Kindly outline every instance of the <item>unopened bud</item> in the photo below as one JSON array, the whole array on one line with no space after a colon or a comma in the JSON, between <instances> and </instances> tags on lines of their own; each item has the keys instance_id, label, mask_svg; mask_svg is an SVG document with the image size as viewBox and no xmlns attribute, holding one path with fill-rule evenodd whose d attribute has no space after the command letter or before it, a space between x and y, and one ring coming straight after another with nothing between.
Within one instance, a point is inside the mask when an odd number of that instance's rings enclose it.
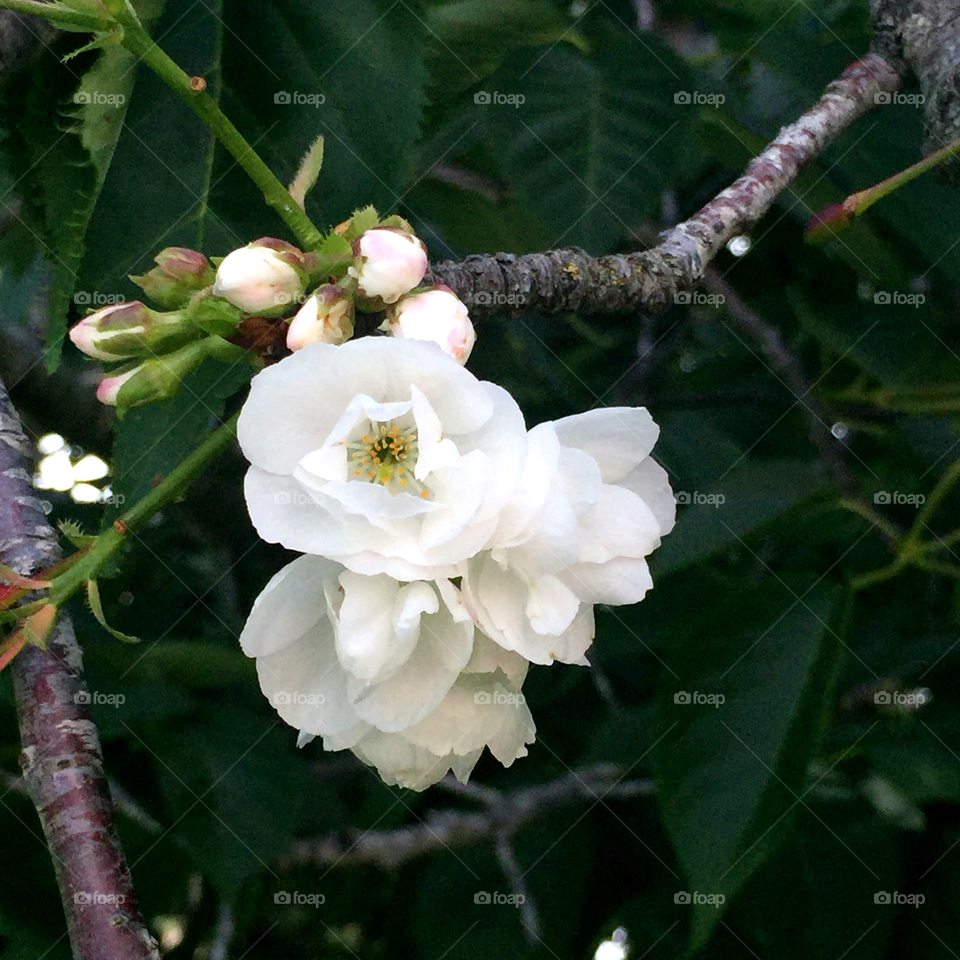
<instances>
[{"instance_id":1,"label":"unopened bud","mask_svg":"<svg viewBox=\"0 0 960 960\"><path fill-rule=\"evenodd\" d=\"M466 307L448 287L437 286L431 289L404 297L394 306L387 311L387 317L380 329L388 330L395 337L431 341L436 343L461 364L466 363L475 343L476 335Z\"/></svg>"},{"instance_id":2,"label":"unopened bud","mask_svg":"<svg viewBox=\"0 0 960 960\"><path fill-rule=\"evenodd\" d=\"M215 279L214 268L203 254L188 248L178 247L167 247L154 258L158 266L143 275L129 277L132 281L140 286L148 297L166 307L173 308L184 306L195 292L213 283Z\"/></svg>"},{"instance_id":3,"label":"unopened bud","mask_svg":"<svg viewBox=\"0 0 960 960\"><path fill-rule=\"evenodd\" d=\"M212 294L222 297L247 314L267 316L278 316L288 312L298 302L303 293L306 269L306 259L301 251L286 242L272 238L262 238L244 247L233 251L224 258L217 270Z\"/></svg>"},{"instance_id":4,"label":"unopened bud","mask_svg":"<svg viewBox=\"0 0 960 960\"><path fill-rule=\"evenodd\" d=\"M340 345L351 337L354 329L354 306L352 298L340 288L331 284L325 284L314 291L291 321L287 334L286 345L292 351L296 351L311 343L318 342Z\"/></svg>"},{"instance_id":5,"label":"unopened bud","mask_svg":"<svg viewBox=\"0 0 960 960\"><path fill-rule=\"evenodd\" d=\"M197 336L197 332L190 327L179 312L164 313L151 310L139 301L131 301L105 307L86 316L71 329L69 335L75 346L87 355L103 361L114 361L153 355L175 349Z\"/></svg>"},{"instance_id":6,"label":"unopened bud","mask_svg":"<svg viewBox=\"0 0 960 960\"><path fill-rule=\"evenodd\" d=\"M353 248L355 258L347 273L358 281L358 294L371 302L372 309L381 309L386 305L393 304L422 281L428 266L426 247L417 237L399 227L379 227L367 231L354 241Z\"/></svg>"},{"instance_id":7,"label":"unopened bud","mask_svg":"<svg viewBox=\"0 0 960 960\"><path fill-rule=\"evenodd\" d=\"M214 338L206 338L189 344L174 352L148 360L127 370L104 377L97 390L97 398L104 404L116 406L121 417L126 409L175 396L184 377L200 364L209 353L208 340Z\"/></svg>"}]
</instances>

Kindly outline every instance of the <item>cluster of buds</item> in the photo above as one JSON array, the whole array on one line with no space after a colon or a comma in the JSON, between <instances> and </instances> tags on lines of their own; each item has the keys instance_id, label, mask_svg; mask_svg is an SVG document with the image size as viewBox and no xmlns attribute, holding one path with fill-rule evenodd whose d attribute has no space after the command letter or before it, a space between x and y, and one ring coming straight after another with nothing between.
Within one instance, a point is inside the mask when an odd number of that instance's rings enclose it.
<instances>
[{"instance_id":1,"label":"cluster of buds","mask_svg":"<svg viewBox=\"0 0 960 960\"><path fill-rule=\"evenodd\" d=\"M428 267L427 248L404 219L394 216L381 222L369 206L335 228L316 252L305 252L282 240L266 236L211 262L203 254L186 248L168 247L155 257L157 266L141 276L130 277L163 311L154 310L139 301L117 303L88 314L70 330L70 339L81 351L98 360L124 364L103 377L96 396L122 413L128 408L173 396L182 379L208 355L234 362L242 358L259 364L275 347L275 328L292 353L314 343L341 344L353 337L356 311L386 315L380 329L396 337L432 341L464 365L475 342L475 332L464 304L447 287L420 287Z\"/></svg>"}]
</instances>

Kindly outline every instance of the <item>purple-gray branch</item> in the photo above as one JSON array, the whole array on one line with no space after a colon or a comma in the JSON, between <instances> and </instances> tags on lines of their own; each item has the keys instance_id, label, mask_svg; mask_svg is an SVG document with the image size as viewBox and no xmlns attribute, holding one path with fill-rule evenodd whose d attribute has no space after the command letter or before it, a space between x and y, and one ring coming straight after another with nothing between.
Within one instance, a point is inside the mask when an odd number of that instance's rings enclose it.
<instances>
[{"instance_id":1,"label":"purple-gray branch","mask_svg":"<svg viewBox=\"0 0 960 960\"><path fill-rule=\"evenodd\" d=\"M27 644L11 665L22 747L20 760L25 786L38 812L51 854L62 898L73 955L80 960L159 960L158 950L141 917L128 868L113 823L113 807L103 769L98 732L87 706L89 694L70 616L62 611L45 650ZM0 381L0 560L22 575L35 574L60 559L58 540L31 485L31 449L4 385Z\"/></svg>"},{"instance_id":2,"label":"purple-gray branch","mask_svg":"<svg viewBox=\"0 0 960 960\"><path fill-rule=\"evenodd\" d=\"M809 162L815 159L848 127L874 106L876 93L893 93L901 83L898 71L879 55L869 54L849 66L840 78L829 85L820 100L794 123L783 128L767 148L750 163L745 173L689 220L673 227L656 248L631 254L592 257L582 250L570 248L520 256L502 253L469 256L463 262L445 261L432 265L425 282L445 284L455 292L475 316L504 310L503 304L516 305L516 313L607 313L660 309L672 305L676 294L700 284L708 264L732 237L749 231Z\"/></svg>"}]
</instances>

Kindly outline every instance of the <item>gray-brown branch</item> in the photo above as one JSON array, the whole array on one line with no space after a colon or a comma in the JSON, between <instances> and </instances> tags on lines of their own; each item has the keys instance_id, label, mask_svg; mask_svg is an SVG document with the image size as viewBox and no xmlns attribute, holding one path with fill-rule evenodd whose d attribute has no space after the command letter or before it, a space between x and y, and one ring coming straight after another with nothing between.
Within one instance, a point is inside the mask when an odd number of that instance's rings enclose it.
<instances>
[{"instance_id":1,"label":"gray-brown branch","mask_svg":"<svg viewBox=\"0 0 960 960\"><path fill-rule=\"evenodd\" d=\"M911 74L918 80L923 100L925 127L924 155L933 152L960 138L960 8L955 0L871 0L872 18L874 28L873 49L905 75ZM953 158L937 168L940 176L954 184L960 183L960 162Z\"/></svg>"},{"instance_id":2,"label":"gray-brown branch","mask_svg":"<svg viewBox=\"0 0 960 960\"><path fill-rule=\"evenodd\" d=\"M98 731L86 705L89 695L70 616L62 611L46 650L27 644L11 665L22 747L21 767L26 788L38 812L49 847L62 898L73 955L80 960L159 960L159 951L140 914L131 878L113 823L113 807L104 773ZM58 540L31 485L30 447L4 385L0 381L0 560L23 575L35 574L60 559Z\"/></svg>"},{"instance_id":3,"label":"gray-brown branch","mask_svg":"<svg viewBox=\"0 0 960 960\"><path fill-rule=\"evenodd\" d=\"M516 305L518 313L609 313L662 308L673 304L676 293L693 288L701 281L708 264L732 237L749 231L808 163L817 158L846 129L875 105L876 93L893 93L900 86L900 74L881 55L869 54L849 66L840 78L829 85L820 100L794 123L786 126L735 182L704 206L695 216L666 232L657 248L630 254L593 257L576 247L520 256L502 253L469 256L463 262L445 261L432 265L425 282L445 284L455 292L475 316L504 311L504 304Z\"/></svg>"},{"instance_id":4,"label":"gray-brown branch","mask_svg":"<svg viewBox=\"0 0 960 960\"><path fill-rule=\"evenodd\" d=\"M446 849L467 846L510 837L524 825L558 807L583 800L595 802L654 794L654 783L650 780L621 781L622 771L607 763L593 767L571 772L551 782L504 794L487 788L459 790L454 783L442 782L449 788L483 804L484 810L477 812L450 810L432 811L419 824L387 831L351 831L296 843L278 863L281 869L312 865L328 867L370 862L390 871L418 857Z\"/></svg>"}]
</instances>

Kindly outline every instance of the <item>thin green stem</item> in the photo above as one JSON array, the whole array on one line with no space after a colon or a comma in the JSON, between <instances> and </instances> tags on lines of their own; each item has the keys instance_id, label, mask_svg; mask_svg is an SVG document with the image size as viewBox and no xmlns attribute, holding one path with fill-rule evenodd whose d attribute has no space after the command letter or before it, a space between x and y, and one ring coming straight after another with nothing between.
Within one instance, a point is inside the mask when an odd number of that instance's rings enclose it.
<instances>
[{"instance_id":1,"label":"thin green stem","mask_svg":"<svg viewBox=\"0 0 960 960\"><path fill-rule=\"evenodd\" d=\"M191 77L176 64L150 37L126 4L110 2L108 6L123 30L122 44L137 56L186 101L198 116L211 130L263 193L266 203L276 210L304 248L311 250L316 248L322 240L321 233L266 164L222 111L212 97L191 83Z\"/></svg>"},{"instance_id":2,"label":"thin green stem","mask_svg":"<svg viewBox=\"0 0 960 960\"><path fill-rule=\"evenodd\" d=\"M238 413L220 427L186 459L175 468L151 491L97 538L83 558L63 574L55 579L50 588L50 602L59 606L89 580L95 579L127 541L130 535L140 529L154 514L183 493L213 459L223 452L236 437Z\"/></svg>"},{"instance_id":3,"label":"thin green stem","mask_svg":"<svg viewBox=\"0 0 960 960\"><path fill-rule=\"evenodd\" d=\"M875 525L895 541L901 539L901 534L896 527L862 501L850 499L843 499L838 502L837 506L860 516Z\"/></svg>"},{"instance_id":4,"label":"thin green stem","mask_svg":"<svg viewBox=\"0 0 960 960\"><path fill-rule=\"evenodd\" d=\"M960 152L960 138L913 165L870 188L851 195L843 204L850 207L856 216L860 215L874 203L948 158Z\"/></svg>"},{"instance_id":5,"label":"thin green stem","mask_svg":"<svg viewBox=\"0 0 960 960\"><path fill-rule=\"evenodd\" d=\"M99 32L103 30L109 30L110 23L103 18L98 16L36 0L1 0L0 8L20 13L43 17L62 25L67 25L92 32Z\"/></svg>"},{"instance_id":6,"label":"thin green stem","mask_svg":"<svg viewBox=\"0 0 960 960\"><path fill-rule=\"evenodd\" d=\"M949 549L955 544L960 542L960 530L956 530L951 533L944 536L932 540L924 541L924 553L932 553L940 550Z\"/></svg>"},{"instance_id":7,"label":"thin green stem","mask_svg":"<svg viewBox=\"0 0 960 960\"><path fill-rule=\"evenodd\" d=\"M927 526L927 522L932 516L950 490L960 477L960 460L957 460L944 472L931 493L918 513L915 521L906 539L916 542L920 542L922 532Z\"/></svg>"}]
</instances>

